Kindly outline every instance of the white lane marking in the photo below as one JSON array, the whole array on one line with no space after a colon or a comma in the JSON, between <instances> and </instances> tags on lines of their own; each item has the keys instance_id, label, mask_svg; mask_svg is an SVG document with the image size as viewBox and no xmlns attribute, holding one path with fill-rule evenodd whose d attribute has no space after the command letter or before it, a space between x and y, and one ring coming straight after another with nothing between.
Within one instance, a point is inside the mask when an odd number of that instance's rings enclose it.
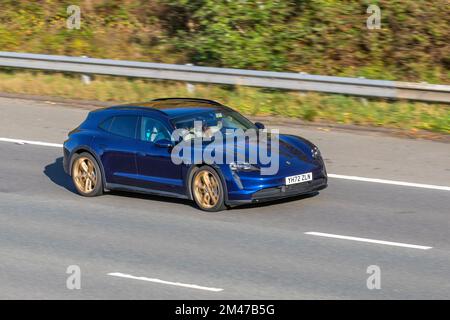
<instances>
[{"instance_id":1,"label":"white lane marking","mask_svg":"<svg viewBox=\"0 0 450 320\"><path fill-rule=\"evenodd\" d=\"M332 234L317 232L305 232L305 234L324 237L333 238L363 242L364 242L387 245L394 246L411 248L425 250L431 249L433 247L419 245L409 244L404 243L394 242L364 238L349 236L347 236Z\"/></svg>"},{"instance_id":2,"label":"white lane marking","mask_svg":"<svg viewBox=\"0 0 450 320\"><path fill-rule=\"evenodd\" d=\"M395 185L411 187L430 189L448 191L450 191L450 187L448 186L431 185L427 184L414 183L398 181L373 178L369 178L354 176L341 175L337 174L333 174L329 173L327 177L333 178L350 180L355 181L359 181L377 183Z\"/></svg>"},{"instance_id":3,"label":"white lane marking","mask_svg":"<svg viewBox=\"0 0 450 320\"><path fill-rule=\"evenodd\" d=\"M19 144L26 144L44 146L53 147L57 147L62 148L63 146L62 144L52 143L36 141L23 140L19 139L1 138L0 137L0 141L7 142L9 142Z\"/></svg>"},{"instance_id":4,"label":"white lane marking","mask_svg":"<svg viewBox=\"0 0 450 320\"><path fill-rule=\"evenodd\" d=\"M356 181L368 182L386 184L402 186L411 187L430 189L448 191L450 191L450 187L448 186L433 185L427 184L414 183L383 179L371 178L344 175L328 173L328 177L332 178L341 179ZM13 143L20 144L25 144L45 146L62 148L63 146L62 144L34 141L17 139L3 138L0 137L0 141Z\"/></svg>"},{"instance_id":5,"label":"white lane marking","mask_svg":"<svg viewBox=\"0 0 450 320\"><path fill-rule=\"evenodd\" d=\"M107 275L118 277L127 278L137 280L152 282L163 284L170 285L185 287L195 289L217 292L223 291L225 289L219 288L207 287L191 284L187 284L183 283L166 281L158 279L153 278L141 277L134 276L132 275L115 272L116 273L108 273Z\"/></svg>"}]
</instances>

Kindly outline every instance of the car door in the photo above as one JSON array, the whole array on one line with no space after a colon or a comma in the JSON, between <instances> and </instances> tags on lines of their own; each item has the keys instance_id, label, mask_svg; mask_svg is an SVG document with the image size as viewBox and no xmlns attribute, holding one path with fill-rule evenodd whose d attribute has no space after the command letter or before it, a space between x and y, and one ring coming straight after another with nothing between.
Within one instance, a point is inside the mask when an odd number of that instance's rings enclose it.
<instances>
[{"instance_id":1,"label":"car door","mask_svg":"<svg viewBox=\"0 0 450 320\"><path fill-rule=\"evenodd\" d=\"M142 116L138 128L137 153L136 157L138 173L140 180L141 187L154 190L163 193L169 192L170 193L184 194L184 184L182 178L182 170L181 165L174 164L171 159L171 147L158 145L158 142L167 142L171 140L171 135L167 125L163 121L151 116Z\"/></svg>"},{"instance_id":2,"label":"car door","mask_svg":"<svg viewBox=\"0 0 450 320\"><path fill-rule=\"evenodd\" d=\"M136 135L139 116L135 115L117 115L109 118L100 124L101 133L94 138L94 143L99 150L100 157L104 168L106 181L107 183L125 185L134 185L137 178L136 153Z\"/></svg>"}]
</instances>

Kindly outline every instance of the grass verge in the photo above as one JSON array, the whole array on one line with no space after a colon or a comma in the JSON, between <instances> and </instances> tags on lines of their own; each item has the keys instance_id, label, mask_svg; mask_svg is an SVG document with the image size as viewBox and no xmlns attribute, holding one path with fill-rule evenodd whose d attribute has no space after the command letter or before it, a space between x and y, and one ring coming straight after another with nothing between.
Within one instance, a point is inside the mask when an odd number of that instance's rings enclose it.
<instances>
[{"instance_id":1,"label":"grass verge","mask_svg":"<svg viewBox=\"0 0 450 320\"><path fill-rule=\"evenodd\" d=\"M104 101L131 102L144 101L159 97L192 97L205 98L217 100L247 115L258 116L279 116L302 119L308 121L320 121L347 124L393 128L413 131L422 130L450 134L450 106L445 104L435 104L406 101L391 101L380 99L370 99L340 95L286 91L267 89L214 85L195 85L195 91L190 93L185 83L166 81L159 81L102 76L95 76L88 86L81 81L80 75L69 75L65 74L24 71L5 71L0 73L0 91L4 92L56 96L65 98Z\"/></svg>"}]
</instances>

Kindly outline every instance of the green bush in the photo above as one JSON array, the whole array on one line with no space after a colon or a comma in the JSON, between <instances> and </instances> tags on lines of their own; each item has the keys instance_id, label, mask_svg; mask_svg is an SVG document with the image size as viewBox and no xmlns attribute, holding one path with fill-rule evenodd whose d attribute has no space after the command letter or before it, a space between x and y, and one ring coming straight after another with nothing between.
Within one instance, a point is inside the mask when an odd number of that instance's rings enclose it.
<instances>
[{"instance_id":1,"label":"green bush","mask_svg":"<svg viewBox=\"0 0 450 320\"><path fill-rule=\"evenodd\" d=\"M36 1L20 0L3 0L0 6L0 50L72 55L85 55L95 57L173 63L193 63L201 65L268 70L279 70L320 74L441 83L450 82L450 16L448 12L448 0L391 0L387 1L363 0L282 0L251 1L247 0L41 0ZM377 4L381 7L382 26L381 30L368 30L366 26L368 4ZM79 5L81 9L81 30L68 30L66 26L66 7L73 4Z\"/></svg>"}]
</instances>

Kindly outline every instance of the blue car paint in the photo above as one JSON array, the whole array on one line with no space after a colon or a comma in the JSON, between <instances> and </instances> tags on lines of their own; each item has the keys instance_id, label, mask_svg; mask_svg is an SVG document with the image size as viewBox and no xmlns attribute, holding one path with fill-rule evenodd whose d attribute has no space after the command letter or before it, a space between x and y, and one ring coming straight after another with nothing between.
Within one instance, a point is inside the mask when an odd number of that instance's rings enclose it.
<instances>
[{"instance_id":1,"label":"blue car paint","mask_svg":"<svg viewBox=\"0 0 450 320\"><path fill-rule=\"evenodd\" d=\"M150 142L114 135L99 128L99 124L110 117L120 115L149 116L160 121L170 130L175 129L170 119L207 110L220 110L226 107L214 102L181 98L179 99L167 99L166 104L158 102L158 109L151 104L137 104L100 109L90 112L87 118L80 126L69 133L69 137L64 143L64 169L70 176L72 163L73 155L82 151L87 151L95 157L101 169L105 189L116 189L164 195L169 196L192 199L189 183L192 170L196 166L191 164L183 164L177 165L172 162L170 149L159 147ZM231 170L228 164L216 164L212 166L217 172L222 180L225 192L225 203L230 205L269 200L313 192L325 188L327 184L327 174L322 158L314 158L311 151L315 146L306 139L291 135L280 135L279 146L280 150L279 169L275 175L262 176L257 172L236 172ZM293 189L285 186L285 177L304 173L313 172L314 181L301 184L301 188ZM256 196L259 192L263 197Z\"/></svg>"}]
</instances>

